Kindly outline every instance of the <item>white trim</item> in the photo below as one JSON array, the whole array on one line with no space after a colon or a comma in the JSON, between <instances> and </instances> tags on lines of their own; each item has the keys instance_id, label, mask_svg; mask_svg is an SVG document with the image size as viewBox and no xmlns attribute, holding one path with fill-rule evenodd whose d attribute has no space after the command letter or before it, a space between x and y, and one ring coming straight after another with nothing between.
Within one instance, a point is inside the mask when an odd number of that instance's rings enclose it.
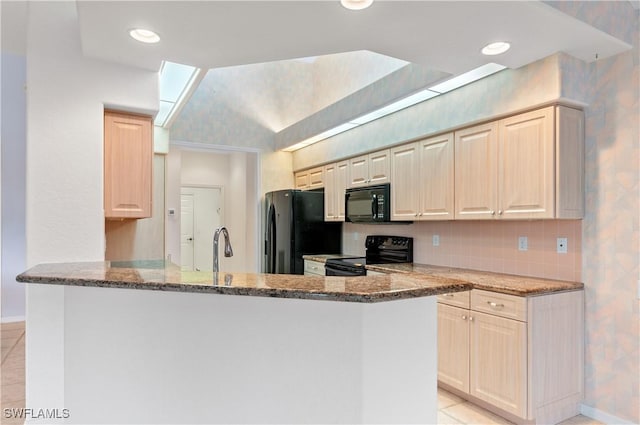
<instances>
[{"instance_id":1,"label":"white trim","mask_svg":"<svg viewBox=\"0 0 640 425\"><path fill-rule=\"evenodd\" d=\"M22 322L26 320L26 317L24 316L9 316L7 317L2 317L1 319L1 323L5 323Z\"/></svg>"},{"instance_id":2,"label":"white trim","mask_svg":"<svg viewBox=\"0 0 640 425\"><path fill-rule=\"evenodd\" d=\"M181 149L194 151L214 153L248 152L251 153L259 153L263 152L263 149L257 148L244 147L212 144L206 143L199 143L187 141L173 140L170 143L170 147L176 147Z\"/></svg>"},{"instance_id":3,"label":"white trim","mask_svg":"<svg viewBox=\"0 0 640 425\"><path fill-rule=\"evenodd\" d=\"M600 410L593 407L588 406L584 404L580 404L580 413L583 415L607 424L612 425L633 425L635 422L628 421Z\"/></svg>"}]
</instances>

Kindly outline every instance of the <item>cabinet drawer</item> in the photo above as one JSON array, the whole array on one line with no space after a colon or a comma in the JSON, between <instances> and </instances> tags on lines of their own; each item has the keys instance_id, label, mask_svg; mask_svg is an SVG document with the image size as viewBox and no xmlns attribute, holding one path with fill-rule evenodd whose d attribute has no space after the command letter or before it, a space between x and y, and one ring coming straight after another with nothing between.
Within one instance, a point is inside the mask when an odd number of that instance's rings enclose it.
<instances>
[{"instance_id":1,"label":"cabinet drawer","mask_svg":"<svg viewBox=\"0 0 640 425\"><path fill-rule=\"evenodd\" d=\"M305 274L311 274L324 276L325 274L325 268L323 263L309 260L305 260L304 263L304 270Z\"/></svg>"},{"instance_id":2,"label":"cabinet drawer","mask_svg":"<svg viewBox=\"0 0 640 425\"><path fill-rule=\"evenodd\" d=\"M474 289L471 292L471 310L477 311L526 322L527 318L527 314L526 309L527 301L525 297L521 297L499 293Z\"/></svg>"},{"instance_id":3,"label":"cabinet drawer","mask_svg":"<svg viewBox=\"0 0 640 425\"><path fill-rule=\"evenodd\" d=\"M470 291L465 291L463 292L458 292L446 294L437 295L437 301L441 303L449 305L463 308L468 309L470 308Z\"/></svg>"}]
</instances>

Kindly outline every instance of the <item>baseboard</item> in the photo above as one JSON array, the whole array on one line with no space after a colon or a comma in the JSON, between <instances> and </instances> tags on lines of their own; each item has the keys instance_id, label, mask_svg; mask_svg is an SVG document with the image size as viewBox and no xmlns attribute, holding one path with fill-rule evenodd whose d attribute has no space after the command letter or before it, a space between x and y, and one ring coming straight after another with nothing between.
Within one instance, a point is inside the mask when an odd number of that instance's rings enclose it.
<instances>
[{"instance_id":1,"label":"baseboard","mask_svg":"<svg viewBox=\"0 0 640 425\"><path fill-rule=\"evenodd\" d=\"M25 316L10 316L8 317L2 317L1 319L1 323L8 323L25 321Z\"/></svg>"},{"instance_id":2,"label":"baseboard","mask_svg":"<svg viewBox=\"0 0 640 425\"><path fill-rule=\"evenodd\" d=\"M592 407L582 404L580 406L580 413L583 415L599 421L609 425L632 425L636 423L634 422L628 421L615 416L608 413Z\"/></svg>"}]
</instances>

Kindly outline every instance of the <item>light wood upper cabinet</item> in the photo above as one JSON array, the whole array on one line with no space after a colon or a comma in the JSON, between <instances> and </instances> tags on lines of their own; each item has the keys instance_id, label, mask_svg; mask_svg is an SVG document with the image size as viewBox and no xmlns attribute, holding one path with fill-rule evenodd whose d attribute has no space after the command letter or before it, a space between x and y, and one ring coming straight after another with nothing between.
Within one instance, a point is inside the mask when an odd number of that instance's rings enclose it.
<instances>
[{"instance_id":1,"label":"light wood upper cabinet","mask_svg":"<svg viewBox=\"0 0 640 425\"><path fill-rule=\"evenodd\" d=\"M454 218L454 147L453 132L391 149L391 168L392 196L391 214L392 220L448 220Z\"/></svg>"},{"instance_id":2,"label":"light wood upper cabinet","mask_svg":"<svg viewBox=\"0 0 640 425\"><path fill-rule=\"evenodd\" d=\"M453 132L430 138L417 142L419 153L419 167L420 183L418 187L420 194L419 220L450 220L454 218L454 141Z\"/></svg>"},{"instance_id":3,"label":"light wood upper cabinet","mask_svg":"<svg viewBox=\"0 0 640 425\"><path fill-rule=\"evenodd\" d=\"M337 163L329 164L324 167L324 177L325 187L324 191L325 221L345 221L345 212L344 199L347 180L347 175L348 161L343 161Z\"/></svg>"},{"instance_id":4,"label":"light wood upper cabinet","mask_svg":"<svg viewBox=\"0 0 640 425\"><path fill-rule=\"evenodd\" d=\"M541 110L534 111L505 119L499 122L498 173L498 214L506 218L554 218L554 172L555 166L554 143L554 107L549 107Z\"/></svg>"},{"instance_id":5,"label":"light wood upper cabinet","mask_svg":"<svg viewBox=\"0 0 640 425\"><path fill-rule=\"evenodd\" d=\"M320 188L324 187L324 167L316 167L311 169L296 172L294 175L294 179L295 189L306 190Z\"/></svg>"},{"instance_id":6,"label":"light wood upper cabinet","mask_svg":"<svg viewBox=\"0 0 640 425\"><path fill-rule=\"evenodd\" d=\"M581 218L583 214L584 184L584 120L582 112L565 106L552 106L466 129L455 132L455 219L533 219L556 218Z\"/></svg>"},{"instance_id":7,"label":"light wood upper cabinet","mask_svg":"<svg viewBox=\"0 0 640 425\"><path fill-rule=\"evenodd\" d=\"M151 217L153 140L152 125L151 117L137 115L111 111L105 111L104 116L104 209L106 218L146 218Z\"/></svg>"},{"instance_id":8,"label":"light wood upper cabinet","mask_svg":"<svg viewBox=\"0 0 640 425\"><path fill-rule=\"evenodd\" d=\"M309 187L309 174L308 170L304 170L306 171L300 171L295 173L294 176L294 181L295 189L304 190L308 189Z\"/></svg>"},{"instance_id":9,"label":"light wood upper cabinet","mask_svg":"<svg viewBox=\"0 0 640 425\"><path fill-rule=\"evenodd\" d=\"M455 219L481 219L492 218L495 214L497 199L497 124L493 122L455 132Z\"/></svg>"},{"instance_id":10,"label":"light wood upper cabinet","mask_svg":"<svg viewBox=\"0 0 640 425\"><path fill-rule=\"evenodd\" d=\"M367 186L386 183L389 182L390 168L390 152L388 149L349 159L348 180L348 188Z\"/></svg>"},{"instance_id":11,"label":"light wood upper cabinet","mask_svg":"<svg viewBox=\"0 0 640 425\"><path fill-rule=\"evenodd\" d=\"M417 142L392 148L390 153L391 159L391 220L416 220L418 216L418 211L420 204L419 196L416 196L420 190L422 182L419 176L418 170L419 164L419 146Z\"/></svg>"}]
</instances>

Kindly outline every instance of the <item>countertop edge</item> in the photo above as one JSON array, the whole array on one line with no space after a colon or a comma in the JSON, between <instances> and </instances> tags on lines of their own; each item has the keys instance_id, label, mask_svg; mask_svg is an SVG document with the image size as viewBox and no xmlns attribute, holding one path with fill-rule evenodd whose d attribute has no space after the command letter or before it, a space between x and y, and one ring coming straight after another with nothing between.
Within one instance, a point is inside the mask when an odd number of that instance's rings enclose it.
<instances>
[{"instance_id":1,"label":"countertop edge","mask_svg":"<svg viewBox=\"0 0 640 425\"><path fill-rule=\"evenodd\" d=\"M163 291L173 292L265 297L272 298L300 299L344 302L368 304L406 299L434 296L446 293L466 291L471 289L471 284L464 282L457 282L449 284L441 284L440 286L388 291L383 293L372 293L368 294L354 293L347 294L339 292L306 290L300 289L270 288L256 288L225 286L207 286L194 284L176 283L134 282L56 277L30 276L25 272L16 277L17 281L23 283L86 287Z\"/></svg>"}]
</instances>

